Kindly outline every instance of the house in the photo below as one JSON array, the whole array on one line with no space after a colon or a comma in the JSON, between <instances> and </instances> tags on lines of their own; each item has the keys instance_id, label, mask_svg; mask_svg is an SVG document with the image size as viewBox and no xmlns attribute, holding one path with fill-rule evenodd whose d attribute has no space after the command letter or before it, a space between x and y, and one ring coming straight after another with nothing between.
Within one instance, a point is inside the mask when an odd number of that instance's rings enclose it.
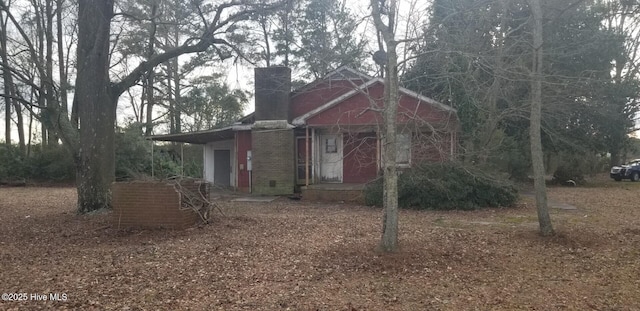
<instances>
[{"instance_id":1,"label":"house","mask_svg":"<svg viewBox=\"0 0 640 311\"><path fill-rule=\"evenodd\" d=\"M384 86L383 79L369 76L349 68L343 67L322 78L291 92L291 70L285 67L255 68L255 112L226 127L207 131L189 133L153 136L153 140L184 142L204 145L204 179L217 185L232 187L240 191L271 195L292 194L296 186L305 186L323 184L363 184L379 176L381 169L382 117L381 112ZM459 123L455 109L401 87L397 122L398 166L407 168L421 161L441 161L452 158L455 154Z\"/></svg>"}]
</instances>

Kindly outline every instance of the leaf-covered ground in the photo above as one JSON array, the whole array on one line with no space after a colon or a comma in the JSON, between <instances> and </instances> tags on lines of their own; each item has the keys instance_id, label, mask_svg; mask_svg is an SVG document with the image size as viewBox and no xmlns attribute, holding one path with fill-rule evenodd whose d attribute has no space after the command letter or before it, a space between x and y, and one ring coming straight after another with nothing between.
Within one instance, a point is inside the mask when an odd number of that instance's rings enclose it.
<instances>
[{"instance_id":1,"label":"leaf-covered ground","mask_svg":"<svg viewBox=\"0 0 640 311\"><path fill-rule=\"evenodd\" d=\"M79 216L74 213L75 193L74 188L0 188L0 292L35 294L66 293L67 301L0 301L0 310L65 309L88 310L524 310L640 310L640 183L605 181L595 188L549 188L550 199L575 205L578 210L552 210L552 216L557 233L556 237L544 238L537 235L536 213L531 199L525 198L517 208L460 212L402 211L400 221L401 251L386 256L375 252L381 229L381 210L365 207L280 200L270 203L224 203L226 218L218 217L210 226L179 231L157 230L118 230L110 225L108 213Z\"/></svg>"}]
</instances>

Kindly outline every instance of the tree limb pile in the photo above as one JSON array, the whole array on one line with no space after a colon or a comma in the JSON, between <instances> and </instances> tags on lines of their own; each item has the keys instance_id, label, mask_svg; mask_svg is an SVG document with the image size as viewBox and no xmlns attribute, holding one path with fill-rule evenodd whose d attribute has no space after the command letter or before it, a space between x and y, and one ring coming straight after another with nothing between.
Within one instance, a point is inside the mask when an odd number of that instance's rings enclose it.
<instances>
[{"instance_id":1,"label":"tree limb pile","mask_svg":"<svg viewBox=\"0 0 640 311\"><path fill-rule=\"evenodd\" d=\"M217 209L223 216L226 216L218 204L209 199L209 186L207 182L200 179L179 177L169 181L180 195L180 209L190 209L199 215L204 224L208 224L211 218L210 214L213 209Z\"/></svg>"}]
</instances>

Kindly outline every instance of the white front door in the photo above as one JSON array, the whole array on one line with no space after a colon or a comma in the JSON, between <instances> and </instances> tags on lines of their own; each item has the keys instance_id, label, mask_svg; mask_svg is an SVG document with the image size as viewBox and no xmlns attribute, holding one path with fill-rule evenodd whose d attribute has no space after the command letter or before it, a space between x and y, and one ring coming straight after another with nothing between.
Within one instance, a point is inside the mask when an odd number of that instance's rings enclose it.
<instances>
[{"instance_id":1,"label":"white front door","mask_svg":"<svg viewBox=\"0 0 640 311\"><path fill-rule=\"evenodd\" d=\"M342 182L343 164L343 154L342 135L320 135L319 145L320 157L320 178L322 182Z\"/></svg>"}]
</instances>

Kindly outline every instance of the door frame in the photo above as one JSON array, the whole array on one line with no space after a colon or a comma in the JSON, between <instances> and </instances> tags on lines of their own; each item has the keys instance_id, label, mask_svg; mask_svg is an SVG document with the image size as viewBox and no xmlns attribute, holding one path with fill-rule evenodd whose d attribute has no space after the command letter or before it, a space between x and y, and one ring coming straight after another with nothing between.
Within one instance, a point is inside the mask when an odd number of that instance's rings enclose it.
<instances>
[{"instance_id":1,"label":"door frame","mask_svg":"<svg viewBox=\"0 0 640 311\"><path fill-rule=\"evenodd\" d=\"M237 189L237 165L238 167L237 155L235 145L235 139L230 140L226 140L208 143L204 146L203 151L204 155L203 176L206 181L213 184L215 175L214 160L215 162L214 154L215 150L230 150L230 163L231 167L230 172L230 186Z\"/></svg>"},{"instance_id":2,"label":"door frame","mask_svg":"<svg viewBox=\"0 0 640 311\"><path fill-rule=\"evenodd\" d=\"M319 165L319 181L325 183L343 183L343 163L344 141L342 133L322 133L318 135L317 149L319 157L318 161ZM335 138L335 153L327 162L326 150L331 147L326 145L326 140L327 138ZM333 166L337 176L335 180L331 179L325 179L325 169L328 163Z\"/></svg>"}]
</instances>

